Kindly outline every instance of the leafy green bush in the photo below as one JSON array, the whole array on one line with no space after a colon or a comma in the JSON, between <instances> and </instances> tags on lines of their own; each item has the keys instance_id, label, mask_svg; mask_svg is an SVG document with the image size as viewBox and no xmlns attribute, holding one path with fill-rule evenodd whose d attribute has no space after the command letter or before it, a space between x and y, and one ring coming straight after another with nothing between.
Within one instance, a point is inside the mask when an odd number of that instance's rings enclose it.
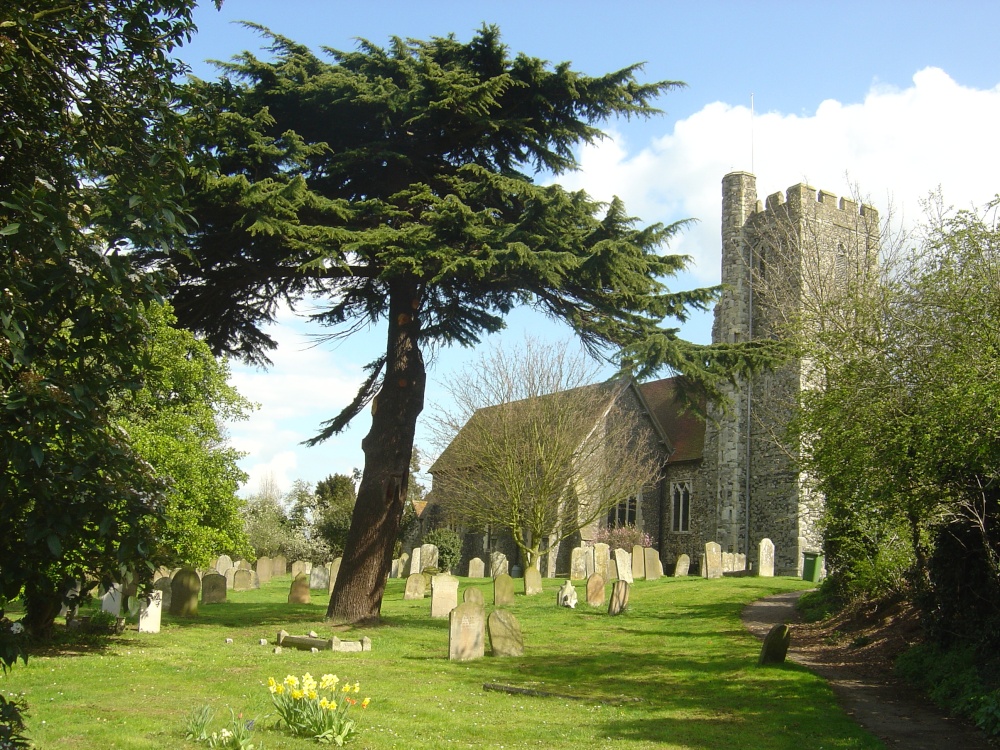
<instances>
[{"instance_id":1,"label":"leafy green bush","mask_svg":"<svg viewBox=\"0 0 1000 750\"><path fill-rule=\"evenodd\" d=\"M25 726L23 718L27 711L27 703L21 698L7 698L0 694L0 750L20 750L29 748L31 744L24 735Z\"/></svg>"},{"instance_id":2,"label":"leafy green bush","mask_svg":"<svg viewBox=\"0 0 1000 750\"><path fill-rule=\"evenodd\" d=\"M434 544L438 549L439 554L438 561L438 567L443 570L450 570L458 564L461 558L462 546L461 537L454 531L443 527L435 529L424 535L423 544Z\"/></svg>"}]
</instances>

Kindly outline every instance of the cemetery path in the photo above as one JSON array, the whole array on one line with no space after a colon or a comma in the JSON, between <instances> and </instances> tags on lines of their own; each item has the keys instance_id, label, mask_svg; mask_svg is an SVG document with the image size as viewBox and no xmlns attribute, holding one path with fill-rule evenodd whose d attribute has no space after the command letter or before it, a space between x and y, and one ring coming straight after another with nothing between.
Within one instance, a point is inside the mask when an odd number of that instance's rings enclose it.
<instances>
[{"instance_id":1,"label":"cemetery path","mask_svg":"<svg viewBox=\"0 0 1000 750\"><path fill-rule=\"evenodd\" d=\"M792 627L791 646L788 657L828 681L843 709L861 726L882 740L887 748L904 748L908 750L988 750L992 747L981 732L969 724L948 716L890 671L891 653L899 651L890 644L891 638L902 639L907 635L891 634L885 629L850 640L843 631L817 625L802 624L794 605L803 592L790 592L762 599L747 606L742 613L743 625L761 640L774 624L785 623ZM901 625L908 630L904 616L889 617L899 631Z\"/></svg>"}]
</instances>

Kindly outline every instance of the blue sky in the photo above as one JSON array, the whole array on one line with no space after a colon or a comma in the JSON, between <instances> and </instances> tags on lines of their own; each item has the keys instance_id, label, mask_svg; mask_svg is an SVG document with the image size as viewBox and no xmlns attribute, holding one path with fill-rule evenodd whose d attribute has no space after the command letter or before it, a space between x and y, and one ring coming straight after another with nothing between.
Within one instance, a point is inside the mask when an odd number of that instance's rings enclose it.
<instances>
[{"instance_id":1,"label":"blue sky","mask_svg":"<svg viewBox=\"0 0 1000 750\"><path fill-rule=\"evenodd\" d=\"M676 289L719 283L719 183L732 170L754 171L761 197L802 182L842 195L856 188L880 211L911 227L920 217L919 199L939 186L949 204L981 207L1000 190L1000 147L995 140L1000 114L1000 61L995 40L1000 8L995 2L667 2L593 2L589 0L370 2L286 0L226 0L221 12L206 2L195 13L200 32L178 54L200 78L217 75L206 59L225 60L247 48L264 57L259 35L233 22L254 21L313 48L354 49L360 37L381 45L393 36L423 38L452 34L465 41L484 23L498 25L509 49L556 62L570 60L577 69L594 76L644 61L643 80L683 80L688 87L665 96L659 104L666 114L652 120L608 122L609 139L580 153L583 170L560 181L604 199L620 195L632 214L647 222L697 218L698 222L668 249L692 256L691 270L671 282ZM353 396L365 365L385 345L382 331L366 331L335 347L313 347L308 327L287 311L274 333L281 344L266 372L233 364L233 383L261 407L249 421L229 426L233 444L248 453L241 466L250 474L247 491L268 475L285 490L295 478L312 482L363 465L360 443L370 424L365 414L347 432L314 449L299 445ZM436 380L474 360L479 351L442 351L432 364L427 409L447 398ZM503 345L518 346L526 332L565 339L569 332L521 311L498 340ZM690 340L709 341L711 316L700 316L682 329ZM431 449L422 427L418 427L417 445Z\"/></svg>"}]
</instances>

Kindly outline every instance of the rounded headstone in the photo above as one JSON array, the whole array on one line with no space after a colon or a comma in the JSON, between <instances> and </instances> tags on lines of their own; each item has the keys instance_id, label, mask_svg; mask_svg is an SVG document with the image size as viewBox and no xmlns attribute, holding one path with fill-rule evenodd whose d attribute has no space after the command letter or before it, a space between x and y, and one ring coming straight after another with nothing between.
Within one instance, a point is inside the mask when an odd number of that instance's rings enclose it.
<instances>
[{"instance_id":1,"label":"rounded headstone","mask_svg":"<svg viewBox=\"0 0 1000 750\"><path fill-rule=\"evenodd\" d=\"M171 615L179 617L192 617L198 615L198 601L201 589L201 581L196 570L188 566L179 570L175 575L171 583L171 602L169 611Z\"/></svg>"},{"instance_id":2,"label":"rounded headstone","mask_svg":"<svg viewBox=\"0 0 1000 750\"><path fill-rule=\"evenodd\" d=\"M289 594L287 599L288 603L303 604L309 604L311 601L309 587L309 575L305 573L301 573L296 576L291 585Z\"/></svg>"}]
</instances>

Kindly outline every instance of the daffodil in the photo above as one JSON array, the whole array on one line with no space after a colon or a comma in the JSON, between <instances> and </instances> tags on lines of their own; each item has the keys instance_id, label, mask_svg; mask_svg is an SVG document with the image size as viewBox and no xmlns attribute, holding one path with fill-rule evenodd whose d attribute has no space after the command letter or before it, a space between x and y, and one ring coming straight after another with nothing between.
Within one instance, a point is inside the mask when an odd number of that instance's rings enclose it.
<instances>
[{"instance_id":1,"label":"daffodil","mask_svg":"<svg viewBox=\"0 0 1000 750\"><path fill-rule=\"evenodd\" d=\"M345 683L341 690L344 692L349 692L351 689L351 685Z\"/></svg>"},{"instance_id":2,"label":"daffodil","mask_svg":"<svg viewBox=\"0 0 1000 750\"><path fill-rule=\"evenodd\" d=\"M337 703L334 701L330 701L328 704L327 709L332 711L337 709Z\"/></svg>"},{"instance_id":3,"label":"daffodil","mask_svg":"<svg viewBox=\"0 0 1000 750\"><path fill-rule=\"evenodd\" d=\"M322 676L320 682L320 688L326 690L335 687L335 686L339 680L337 676L332 674L326 674Z\"/></svg>"},{"instance_id":4,"label":"daffodil","mask_svg":"<svg viewBox=\"0 0 1000 750\"><path fill-rule=\"evenodd\" d=\"M284 679L284 683L289 687L298 687L299 681L297 677L293 675L289 675Z\"/></svg>"},{"instance_id":5,"label":"daffodil","mask_svg":"<svg viewBox=\"0 0 1000 750\"><path fill-rule=\"evenodd\" d=\"M285 693L285 686L282 684L277 684L274 691L275 692L280 695Z\"/></svg>"},{"instance_id":6,"label":"daffodil","mask_svg":"<svg viewBox=\"0 0 1000 750\"><path fill-rule=\"evenodd\" d=\"M361 705L364 710L365 707L366 709L370 702L370 697L367 697L363 700Z\"/></svg>"},{"instance_id":7,"label":"daffodil","mask_svg":"<svg viewBox=\"0 0 1000 750\"><path fill-rule=\"evenodd\" d=\"M353 691L356 693L360 691L360 686L359 682L356 682L354 685Z\"/></svg>"},{"instance_id":8,"label":"daffodil","mask_svg":"<svg viewBox=\"0 0 1000 750\"><path fill-rule=\"evenodd\" d=\"M291 690L291 696L294 700L298 700L302 698L304 694L302 690L296 689Z\"/></svg>"}]
</instances>

